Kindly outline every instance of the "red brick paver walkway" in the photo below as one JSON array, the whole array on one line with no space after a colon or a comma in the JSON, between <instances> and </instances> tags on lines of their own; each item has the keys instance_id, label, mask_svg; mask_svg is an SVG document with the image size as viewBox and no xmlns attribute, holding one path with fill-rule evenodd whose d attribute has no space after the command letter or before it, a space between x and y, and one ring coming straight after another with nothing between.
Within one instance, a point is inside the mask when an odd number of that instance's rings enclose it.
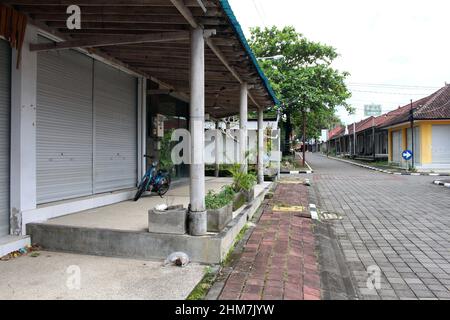
<instances>
[{"instance_id":1,"label":"red brick paver walkway","mask_svg":"<svg viewBox=\"0 0 450 320\"><path fill-rule=\"evenodd\" d=\"M270 208L264 212L245 247L242 255L226 282L219 299L224 300L304 300L320 300L320 281L315 250L315 241L312 229L312 223L310 219L301 217L298 213L288 212L274 212L272 208L275 204L283 206L304 206L308 211L307 188L301 184L278 184Z\"/></svg>"}]
</instances>

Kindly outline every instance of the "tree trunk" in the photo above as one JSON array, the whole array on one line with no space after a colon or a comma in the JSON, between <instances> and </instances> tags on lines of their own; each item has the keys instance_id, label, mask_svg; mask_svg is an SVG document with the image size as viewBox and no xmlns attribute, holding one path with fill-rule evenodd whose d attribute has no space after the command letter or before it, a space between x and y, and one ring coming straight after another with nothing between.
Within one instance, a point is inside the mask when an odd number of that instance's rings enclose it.
<instances>
[{"instance_id":1,"label":"tree trunk","mask_svg":"<svg viewBox=\"0 0 450 320\"><path fill-rule=\"evenodd\" d=\"M284 151L285 155L289 155L290 153L290 145L292 134L292 126L290 113L287 113L286 115L285 132L285 136Z\"/></svg>"}]
</instances>

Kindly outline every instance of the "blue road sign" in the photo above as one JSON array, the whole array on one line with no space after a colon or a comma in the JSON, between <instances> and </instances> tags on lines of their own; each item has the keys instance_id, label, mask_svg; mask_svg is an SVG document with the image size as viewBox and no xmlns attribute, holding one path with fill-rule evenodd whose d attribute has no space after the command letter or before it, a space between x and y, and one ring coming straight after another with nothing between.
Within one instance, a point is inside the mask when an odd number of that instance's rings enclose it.
<instances>
[{"instance_id":1,"label":"blue road sign","mask_svg":"<svg viewBox=\"0 0 450 320\"><path fill-rule=\"evenodd\" d=\"M407 161L411 160L413 156L413 152L409 150L405 150L402 154L403 159Z\"/></svg>"}]
</instances>

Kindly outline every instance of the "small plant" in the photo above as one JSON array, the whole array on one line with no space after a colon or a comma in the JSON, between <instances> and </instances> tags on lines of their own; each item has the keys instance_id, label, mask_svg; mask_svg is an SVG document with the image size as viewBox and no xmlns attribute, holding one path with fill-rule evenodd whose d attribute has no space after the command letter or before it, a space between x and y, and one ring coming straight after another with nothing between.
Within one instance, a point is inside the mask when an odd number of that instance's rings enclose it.
<instances>
[{"instance_id":1,"label":"small plant","mask_svg":"<svg viewBox=\"0 0 450 320\"><path fill-rule=\"evenodd\" d=\"M191 301L199 300L203 300L214 283L216 276L216 275L213 269L209 266L207 266L204 272L205 274L203 278L199 284L195 287L186 300L193 300Z\"/></svg>"},{"instance_id":2,"label":"small plant","mask_svg":"<svg viewBox=\"0 0 450 320\"><path fill-rule=\"evenodd\" d=\"M222 208L228 205L233 202L234 197L235 193L232 187L230 186L225 186L220 193L215 192L213 191L209 191L205 198L206 208L208 210L214 210Z\"/></svg>"},{"instance_id":3,"label":"small plant","mask_svg":"<svg viewBox=\"0 0 450 320\"><path fill-rule=\"evenodd\" d=\"M235 192L246 191L250 191L255 185L257 181L257 177L254 174L245 172L240 164L234 164L229 170L233 178L233 183L232 187Z\"/></svg>"}]
</instances>

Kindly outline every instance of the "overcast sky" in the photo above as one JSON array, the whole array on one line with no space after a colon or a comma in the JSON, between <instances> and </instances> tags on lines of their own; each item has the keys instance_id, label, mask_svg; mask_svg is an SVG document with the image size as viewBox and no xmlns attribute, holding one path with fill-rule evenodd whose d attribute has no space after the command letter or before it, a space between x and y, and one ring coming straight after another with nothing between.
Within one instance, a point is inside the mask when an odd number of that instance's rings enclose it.
<instances>
[{"instance_id":1,"label":"overcast sky","mask_svg":"<svg viewBox=\"0 0 450 320\"><path fill-rule=\"evenodd\" d=\"M352 73L347 83L353 94L350 104L357 109L357 114L352 116L342 111L338 113L344 122L349 123L364 118L364 104L382 104L384 113L409 103L410 99L418 99L432 93L450 81L450 42L448 34L448 26L450 7L450 1L446 0L379 0L375 1L357 0L230 0L231 5L247 36L250 27L275 25L279 27L292 25L309 39L334 46L341 55L333 67Z\"/></svg>"}]
</instances>

